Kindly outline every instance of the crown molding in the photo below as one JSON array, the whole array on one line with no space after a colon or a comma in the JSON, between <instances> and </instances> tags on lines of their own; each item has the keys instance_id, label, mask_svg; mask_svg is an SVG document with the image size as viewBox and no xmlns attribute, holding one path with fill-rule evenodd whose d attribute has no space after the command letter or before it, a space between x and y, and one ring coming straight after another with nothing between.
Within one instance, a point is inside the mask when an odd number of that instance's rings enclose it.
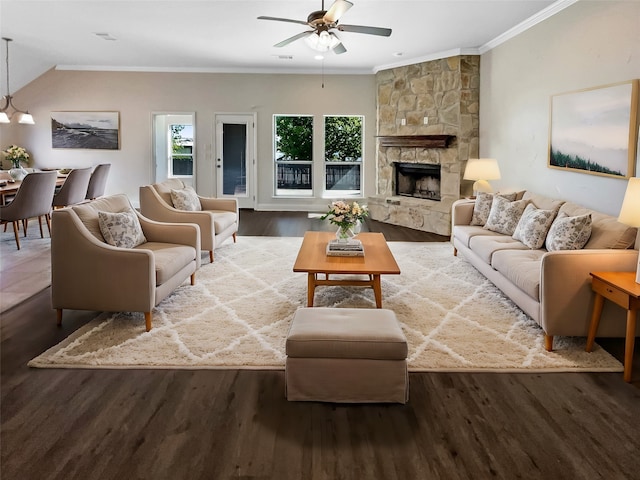
<instances>
[{"instance_id":1,"label":"crown molding","mask_svg":"<svg viewBox=\"0 0 640 480\"><path fill-rule=\"evenodd\" d=\"M334 70L325 68L323 72L318 68L295 69L277 68L212 68L190 67L158 67L124 66L86 65L56 65L53 69L63 71L91 71L114 72L170 73L205 73L252 74L288 74L311 75L319 75L323 73L325 75L372 75L374 72L370 69Z\"/></svg>"}]
</instances>

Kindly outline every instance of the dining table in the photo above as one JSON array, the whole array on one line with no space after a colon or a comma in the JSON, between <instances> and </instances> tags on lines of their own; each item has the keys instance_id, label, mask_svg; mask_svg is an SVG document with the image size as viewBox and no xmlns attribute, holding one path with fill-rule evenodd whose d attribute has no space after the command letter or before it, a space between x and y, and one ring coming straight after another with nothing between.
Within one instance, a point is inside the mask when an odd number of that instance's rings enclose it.
<instances>
[{"instance_id":1,"label":"dining table","mask_svg":"<svg viewBox=\"0 0 640 480\"><path fill-rule=\"evenodd\" d=\"M13 181L9 180L0 180L0 205L6 205L6 198L15 195L18 191L21 185L22 181L20 180ZM62 186L67 178L67 174L58 174L56 181L56 187Z\"/></svg>"}]
</instances>

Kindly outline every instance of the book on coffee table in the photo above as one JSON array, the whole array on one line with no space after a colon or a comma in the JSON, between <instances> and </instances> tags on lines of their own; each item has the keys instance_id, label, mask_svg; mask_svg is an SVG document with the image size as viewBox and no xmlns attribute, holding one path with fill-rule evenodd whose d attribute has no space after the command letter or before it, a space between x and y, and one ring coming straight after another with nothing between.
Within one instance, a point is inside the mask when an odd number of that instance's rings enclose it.
<instances>
[{"instance_id":1,"label":"book on coffee table","mask_svg":"<svg viewBox=\"0 0 640 480\"><path fill-rule=\"evenodd\" d=\"M327 243L326 252L327 256L364 256L364 249L361 241L356 239L352 239L347 242L341 242L337 240L332 240Z\"/></svg>"}]
</instances>

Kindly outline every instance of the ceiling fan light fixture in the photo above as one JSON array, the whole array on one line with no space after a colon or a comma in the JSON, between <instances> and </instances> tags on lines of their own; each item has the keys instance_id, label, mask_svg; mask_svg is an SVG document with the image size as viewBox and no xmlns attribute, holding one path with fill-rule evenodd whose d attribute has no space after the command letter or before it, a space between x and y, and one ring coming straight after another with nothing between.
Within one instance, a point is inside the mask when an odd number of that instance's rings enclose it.
<instances>
[{"instance_id":1,"label":"ceiling fan light fixture","mask_svg":"<svg viewBox=\"0 0 640 480\"><path fill-rule=\"evenodd\" d=\"M324 30L319 33L315 32L307 36L305 40L310 47L315 50L321 52L326 52L336 47L340 42L340 41L336 36L331 34L325 30Z\"/></svg>"}]
</instances>

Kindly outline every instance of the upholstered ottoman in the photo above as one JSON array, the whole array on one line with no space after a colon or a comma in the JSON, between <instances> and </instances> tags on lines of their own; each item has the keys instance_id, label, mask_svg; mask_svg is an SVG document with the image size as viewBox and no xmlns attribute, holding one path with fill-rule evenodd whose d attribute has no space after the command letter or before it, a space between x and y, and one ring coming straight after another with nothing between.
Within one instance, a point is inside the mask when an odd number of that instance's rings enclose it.
<instances>
[{"instance_id":1,"label":"upholstered ottoman","mask_svg":"<svg viewBox=\"0 0 640 480\"><path fill-rule=\"evenodd\" d=\"M286 359L285 376L287 400L296 401L316 401L356 403L389 402L405 403L408 399L407 342L393 311L385 309L339 308L299 308L294 316L286 341Z\"/></svg>"}]
</instances>

